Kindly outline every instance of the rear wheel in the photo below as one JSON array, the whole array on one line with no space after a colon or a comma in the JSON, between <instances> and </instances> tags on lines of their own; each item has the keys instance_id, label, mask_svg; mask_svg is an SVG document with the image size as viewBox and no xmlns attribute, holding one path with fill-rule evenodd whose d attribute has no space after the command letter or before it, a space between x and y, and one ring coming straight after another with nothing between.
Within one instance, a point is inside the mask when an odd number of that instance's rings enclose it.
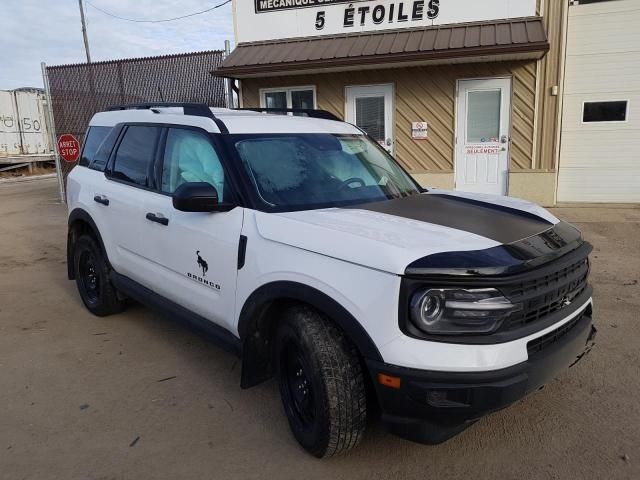
<instances>
[{"instance_id":1,"label":"rear wheel","mask_svg":"<svg viewBox=\"0 0 640 480\"><path fill-rule=\"evenodd\" d=\"M111 283L109 277L109 268L104 255L93 236L84 234L78 238L74 246L74 268L77 287L82 300L88 310L98 316L105 316L121 312L124 308L124 301L119 298L116 290Z\"/></svg>"},{"instance_id":2,"label":"rear wheel","mask_svg":"<svg viewBox=\"0 0 640 480\"><path fill-rule=\"evenodd\" d=\"M318 457L327 457L344 453L357 445L363 436L366 423L366 397L363 375L357 351L340 330L317 312L307 307L296 307L287 311L277 332L276 347L276 361L279 386L286 415L295 438L308 452Z\"/></svg>"}]
</instances>

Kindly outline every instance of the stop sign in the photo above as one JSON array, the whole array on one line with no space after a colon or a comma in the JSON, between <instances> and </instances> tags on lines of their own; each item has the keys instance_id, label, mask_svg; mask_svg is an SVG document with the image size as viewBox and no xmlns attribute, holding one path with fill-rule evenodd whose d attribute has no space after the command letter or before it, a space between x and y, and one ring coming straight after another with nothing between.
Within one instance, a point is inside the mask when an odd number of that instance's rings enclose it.
<instances>
[{"instance_id":1,"label":"stop sign","mask_svg":"<svg viewBox=\"0 0 640 480\"><path fill-rule=\"evenodd\" d=\"M80 155L80 145L77 139L73 135L69 134L64 134L59 137L58 142L58 150L62 158L67 162L76 162Z\"/></svg>"}]
</instances>

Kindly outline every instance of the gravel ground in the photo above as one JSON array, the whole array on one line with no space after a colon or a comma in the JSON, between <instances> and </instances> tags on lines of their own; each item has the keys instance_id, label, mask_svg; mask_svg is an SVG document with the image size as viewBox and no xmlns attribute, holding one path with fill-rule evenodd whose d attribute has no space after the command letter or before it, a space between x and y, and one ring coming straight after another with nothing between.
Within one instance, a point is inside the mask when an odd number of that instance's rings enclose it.
<instances>
[{"instance_id":1,"label":"gravel ground","mask_svg":"<svg viewBox=\"0 0 640 480\"><path fill-rule=\"evenodd\" d=\"M385 433L377 422L371 422L362 445L346 457L321 461L304 454L290 435L274 381L246 391L239 389L240 361L184 328L139 305L120 315L104 319L93 317L82 306L73 283L65 279L66 208L57 202L55 179L0 185L0 473L2 479L150 479L233 478L376 479L391 478L616 479L640 477L640 347L638 323L640 300L640 208L563 208L553 213L578 225L595 248L592 258L596 324L599 330L595 351L542 390L505 410L484 419L459 436L442 445L431 447L413 444Z\"/></svg>"}]
</instances>

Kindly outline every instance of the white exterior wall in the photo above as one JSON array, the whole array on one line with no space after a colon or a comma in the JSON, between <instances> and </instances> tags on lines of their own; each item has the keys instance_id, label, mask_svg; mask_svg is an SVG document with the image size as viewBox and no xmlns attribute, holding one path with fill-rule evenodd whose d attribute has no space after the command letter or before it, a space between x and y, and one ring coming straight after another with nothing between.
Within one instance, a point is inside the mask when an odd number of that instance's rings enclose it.
<instances>
[{"instance_id":1,"label":"white exterior wall","mask_svg":"<svg viewBox=\"0 0 640 480\"><path fill-rule=\"evenodd\" d=\"M640 0L618 0L592 4L571 6L569 12L565 88L563 112L562 137L557 198L559 202L611 202L615 203L640 202ZM629 100L627 122L582 123L582 109L584 101L608 101Z\"/></svg>"},{"instance_id":2,"label":"white exterior wall","mask_svg":"<svg viewBox=\"0 0 640 480\"><path fill-rule=\"evenodd\" d=\"M536 15L536 0L233 0L235 36L236 43L325 35L331 35L367 31L429 26L531 16ZM384 19L376 24L372 18L372 13L375 7L384 7ZM344 26L345 10L350 8L354 9L352 26ZM323 28L316 28L319 12L323 12L324 21L317 23ZM420 19L412 18L415 7L421 12ZM408 17L405 21L398 21L398 13ZM367 9L367 12L359 12L360 8Z\"/></svg>"}]
</instances>

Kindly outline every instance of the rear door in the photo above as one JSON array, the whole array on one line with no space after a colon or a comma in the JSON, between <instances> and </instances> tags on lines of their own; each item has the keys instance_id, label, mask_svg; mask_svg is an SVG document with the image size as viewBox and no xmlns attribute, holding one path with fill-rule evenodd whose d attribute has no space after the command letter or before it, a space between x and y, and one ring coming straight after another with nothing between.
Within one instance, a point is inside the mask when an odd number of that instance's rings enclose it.
<instances>
[{"instance_id":1,"label":"rear door","mask_svg":"<svg viewBox=\"0 0 640 480\"><path fill-rule=\"evenodd\" d=\"M157 191L146 196L143 211L143 219L149 215L161 220L146 220L140 235L145 245L144 252L150 268L149 284L155 292L229 330L233 330L238 253L243 217L243 207L237 207L228 212L205 213L197 212L182 212L174 209L171 196L180 185L191 182L207 182L215 187L221 202L235 203L234 190L231 185L221 155L207 132L189 127L175 126L165 130L156 168Z\"/></svg>"},{"instance_id":2,"label":"rear door","mask_svg":"<svg viewBox=\"0 0 640 480\"><path fill-rule=\"evenodd\" d=\"M163 127L153 125L130 125L125 127L115 151L105 172L106 180L100 191L95 194L105 204L104 213L111 242L115 246L109 254L111 262L116 271L146 286L151 284L150 278L153 270L149 262L148 245L154 242L154 238L144 236L146 223L144 206L149 197L153 195L154 181L153 170L154 160L158 152L158 144Z\"/></svg>"}]
</instances>

